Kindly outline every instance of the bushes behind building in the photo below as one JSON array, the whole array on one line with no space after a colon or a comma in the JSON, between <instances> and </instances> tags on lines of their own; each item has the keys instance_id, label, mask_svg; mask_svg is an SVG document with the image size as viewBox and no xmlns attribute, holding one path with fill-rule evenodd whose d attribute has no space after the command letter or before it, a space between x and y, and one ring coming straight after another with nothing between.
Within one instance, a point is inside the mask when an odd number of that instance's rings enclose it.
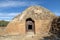
<instances>
[{"instance_id":1,"label":"bushes behind building","mask_svg":"<svg viewBox=\"0 0 60 40\"><path fill-rule=\"evenodd\" d=\"M6 27L9 22L10 21L6 21L2 20L0 22L0 27Z\"/></svg>"}]
</instances>

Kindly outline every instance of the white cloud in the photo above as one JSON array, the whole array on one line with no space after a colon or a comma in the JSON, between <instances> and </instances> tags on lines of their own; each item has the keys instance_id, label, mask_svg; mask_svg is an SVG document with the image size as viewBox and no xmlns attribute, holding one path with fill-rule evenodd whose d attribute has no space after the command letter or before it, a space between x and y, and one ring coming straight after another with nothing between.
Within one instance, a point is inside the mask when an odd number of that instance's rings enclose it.
<instances>
[{"instance_id":1,"label":"white cloud","mask_svg":"<svg viewBox=\"0 0 60 40\"><path fill-rule=\"evenodd\" d=\"M35 2L31 2L19 1L9 1L7 2L2 2L0 3L0 7L11 7L22 6L27 6L39 4Z\"/></svg>"},{"instance_id":2,"label":"white cloud","mask_svg":"<svg viewBox=\"0 0 60 40\"><path fill-rule=\"evenodd\" d=\"M9 17L5 17L1 16L0 18L11 18Z\"/></svg>"},{"instance_id":3,"label":"white cloud","mask_svg":"<svg viewBox=\"0 0 60 40\"><path fill-rule=\"evenodd\" d=\"M13 19L11 18L13 18L17 15L21 13L0 13L0 20L5 20L8 21Z\"/></svg>"},{"instance_id":4,"label":"white cloud","mask_svg":"<svg viewBox=\"0 0 60 40\"><path fill-rule=\"evenodd\" d=\"M54 13L58 16L60 16L60 10L55 10Z\"/></svg>"},{"instance_id":5,"label":"white cloud","mask_svg":"<svg viewBox=\"0 0 60 40\"><path fill-rule=\"evenodd\" d=\"M58 16L60 16L60 12L58 11L53 12Z\"/></svg>"},{"instance_id":6,"label":"white cloud","mask_svg":"<svg viewBox=\"0 0 60 40\"><path fill-rule=\"evenodd\" d=\"M9 17L7 16L11 17L15 16L21 13L0 13L0 17Z\"/></svg>"},{"instance_id":7,"label":"white cloud","mask_svg":"<svg viewBox=\"0 0 60 40\"><path fill-rule=\"evenodd\" d=\"M9 21L13 19L13 17L0 17L0 20L4 20Z\"/></svg>"},{"instance_id":8,"label":"white cloud","mask_svg":"<svg viewBox=\"0 0 60 40\"><path fill-rule=\"evenodd\" d=\"M19 2L17 1L13 2L15 1L11 1L9 2L4 2L0 3L0 7L11 7L20 6L26 3L24 2Z\"/></svg>"}]
</instances>

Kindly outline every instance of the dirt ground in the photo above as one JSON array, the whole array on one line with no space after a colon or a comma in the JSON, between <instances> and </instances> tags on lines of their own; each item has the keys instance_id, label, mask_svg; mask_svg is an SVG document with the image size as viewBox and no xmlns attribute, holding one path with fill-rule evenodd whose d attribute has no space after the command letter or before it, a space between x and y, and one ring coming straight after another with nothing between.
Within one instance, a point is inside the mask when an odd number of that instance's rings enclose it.
<instances>
[{"instance_id":1,"label":"dirt ground","mask_svg":"<svg viewBox=\"0 0 60 40\"><path fill-rule=\"evenodd\" d=\"M39 37L27 36L23 36L17 35L13 36L9 35L11 36L0 36L0 40L41 40L39 39L37 38Z\"/></svg>"},{"instance_id":2,"label":"dirt ground","mask_svg":"<svg viewBox=\"0 0 60 40\"><path fill-rule=\"evenodd\" d=\"M0 40L60 40L60 39L54 36L49 36L42 38L38 36L34 36L28 35L20 36L22 35L15 35L11 36L13 35L10 35L6 36L0 36Z\"/></svg>"}]
</instances>

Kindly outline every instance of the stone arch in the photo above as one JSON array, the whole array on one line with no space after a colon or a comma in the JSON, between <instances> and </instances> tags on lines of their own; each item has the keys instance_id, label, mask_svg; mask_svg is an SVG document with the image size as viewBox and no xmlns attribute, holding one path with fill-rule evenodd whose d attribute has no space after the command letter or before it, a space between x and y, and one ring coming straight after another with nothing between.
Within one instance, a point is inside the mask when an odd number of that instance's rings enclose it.
<instances>
[{"instance_id":1,"label":"stone arch","mask_svg":"<svg viewBox=\"0 0 60 40\"><path fill-rule=\"evenodd\" d=\"M27 18L26 21L25 26L26 24L26 32L34 32L35 34L35 21L31 18Z\"/></svg>"}]
</instances>

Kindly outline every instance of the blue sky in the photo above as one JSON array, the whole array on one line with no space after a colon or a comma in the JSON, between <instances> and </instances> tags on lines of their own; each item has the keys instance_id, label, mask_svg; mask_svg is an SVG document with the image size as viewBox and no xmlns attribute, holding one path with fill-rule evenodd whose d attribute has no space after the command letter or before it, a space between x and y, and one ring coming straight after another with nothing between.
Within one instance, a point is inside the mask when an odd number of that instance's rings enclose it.
<instances>
[{"instance_id":1,"label":"blue sky","mask_svg":"<svg viewBox=\"0 0 60 40\"><path fill-rule=\"evenodd\" d=\"M17 15L19 14L27 8L32 5L39 5L44 7L48 9L52 12L58 16L60 16L60 0L0 0L0 20L5 20L9 21L13 19L11 18L13 18Z\"/></svg>"}]
</instances>

